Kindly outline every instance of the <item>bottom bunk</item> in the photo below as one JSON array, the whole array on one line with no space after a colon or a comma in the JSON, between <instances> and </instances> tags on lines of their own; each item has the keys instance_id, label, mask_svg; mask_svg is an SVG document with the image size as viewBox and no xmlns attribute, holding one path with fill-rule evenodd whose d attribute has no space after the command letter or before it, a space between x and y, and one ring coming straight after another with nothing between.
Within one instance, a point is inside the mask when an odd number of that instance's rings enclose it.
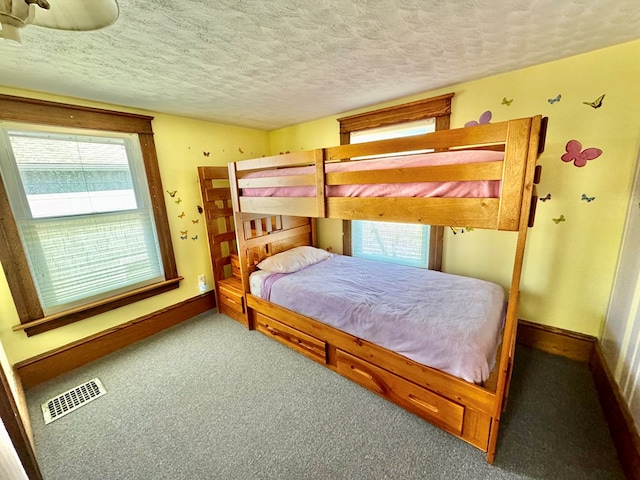
<instances>
[{"instance_id":1,"label":"bottom bunk","mask_svg":"<svg viewBox=\"0 0 640 480\"><path fill-rule=\"evenodd\" d=\"M509 292L507 312L504 316L505 297L503 288L495 303L482 308L494 311L493 327L478 324L481 339L483 328L487 328L494 343L484 350L486 366L472 368L472 375L466 380L460 377L460 372L438 365L427 365L406 355L406 351L394 345L388 346L357 330L325 323L313 310L299 313L290 308L265 299L270 297L263 290L277 291L278 282L286 283L300 273L310 270L316 266L298 265L293 269L301 271L288 276L291 263L282 266L280 253L287 252L286 258L299 247L321 253L324 257L341 257L310 247L316 245L315 222L313 218L266 215L235 212L235 224L238 241L239 270L235 281L242 290L234 305L238 310L236 320L286 345L300 353L387 399L485 452L489 463L494 461L499 421L508 393L515 343L515 330L518 295L513 289ZM260 284L260 292L250 290L261 268L269 274L284 275L270 284ZM476 302L472 299L459 297L458 305ZM324 304L337 302L337 298L328 297L319 301ZM423 285L418 290L422 296L432 289ZM378 303L375 294L363 303ZM401 297L396 289L391 297ZM342 274L351 279L356 274ZM439 272L429 272L434 275L447 275ZM371 272L370 277L383 275ZM308 304L313 305L314 301L309 297ZM415 270L423 270L411 267L400 267ZM463 338L467 332L457 334ZM455 345L446 348L457 350Z\"/></svg>"},{"instance_id":2,"label":"bottom bunk","mask_svg":"<svg viewBox=\"0 0 640 480\"><path fill-rule=\"evenodd\" d=\"M406 357L350 334L252 295L248 293L247 300L249 327L269 336L300 353L342 375L484 451L488 452L496 399L495 385L498 368L494 369L483 385L473 384L445 372L422 365Z\"/></svg>"}]
</instances>

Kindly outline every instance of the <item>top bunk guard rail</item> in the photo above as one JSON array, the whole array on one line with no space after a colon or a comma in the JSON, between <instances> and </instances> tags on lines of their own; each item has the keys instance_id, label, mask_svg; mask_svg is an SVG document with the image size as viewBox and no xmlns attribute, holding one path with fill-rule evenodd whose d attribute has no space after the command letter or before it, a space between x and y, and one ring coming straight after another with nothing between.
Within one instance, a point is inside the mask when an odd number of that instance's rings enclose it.
<instances>
[{"instance_id":1,"label":"top bunk guard rail","mask_svg":"<svg viewBox=\"0 0 640 480\"><path fill-rule=\"evenodd\" d=\"M535 168L528 168L543 150L546 119L538 116L464 128L439 131L423 135L333 147L235 162L228 164L234 211L243 213L276 214L307 217L322 217L355 220L370 220L518 231L521 213L530 211L523 202L529 204L533 190ZM343 197L327 195L327 188L348 185L430 182L464 182L468 181L500 181L500 192L498 197L391 197L387 196ZM504 160L440 165L426 165L359 171L326 172L328 166L358 157L378 157L389 154L408 155L417 150L429 150L433 153L466 150L504 150ZM306 196L250 196L243 194L243 188L307 187ZM302 169L291 171L296 166Z\"/></svg>"}]
</instances>

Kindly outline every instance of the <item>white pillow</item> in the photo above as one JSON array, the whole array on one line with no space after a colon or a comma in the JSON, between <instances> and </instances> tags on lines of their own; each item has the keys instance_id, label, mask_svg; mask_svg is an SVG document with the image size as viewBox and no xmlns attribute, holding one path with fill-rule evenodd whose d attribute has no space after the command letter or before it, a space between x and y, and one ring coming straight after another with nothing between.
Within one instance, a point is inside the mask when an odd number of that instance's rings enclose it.
<instances>
[{"instance_id":1,"label":"white pillow","mask_svg":"<svg viewBox=\"0 0 640 480\"><path fill-rule=\"evenodd\" d=\"M259 269L276 273L292 273L330 258L332 254L324 250L309 246L300 246L268 257L256 265Z\"/></svg>"}]
</instances>

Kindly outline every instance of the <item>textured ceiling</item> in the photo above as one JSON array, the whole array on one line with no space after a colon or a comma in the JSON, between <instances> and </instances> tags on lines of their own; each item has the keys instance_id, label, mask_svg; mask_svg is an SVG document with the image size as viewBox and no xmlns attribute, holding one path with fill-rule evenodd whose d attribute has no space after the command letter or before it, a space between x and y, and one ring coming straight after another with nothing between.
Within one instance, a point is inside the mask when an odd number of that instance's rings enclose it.
<instances>
[{"instance_id":1,"label":"textured ceiling","mask_svg":"<svg viewBox=\"0 0 640 480\"><path fill-rule=\"evenodd\" d=\"M559 59L640 38L640 3L636 0L310 0L119 0L121 18L112 26L96 32L69 32L29 26L22 31L23 47L13 47L0 41L0 85L22 88L254 128L270 130L339 113L420 92ZM66 0L50 0L53 9Z\"/></svg>"}]
</instances>

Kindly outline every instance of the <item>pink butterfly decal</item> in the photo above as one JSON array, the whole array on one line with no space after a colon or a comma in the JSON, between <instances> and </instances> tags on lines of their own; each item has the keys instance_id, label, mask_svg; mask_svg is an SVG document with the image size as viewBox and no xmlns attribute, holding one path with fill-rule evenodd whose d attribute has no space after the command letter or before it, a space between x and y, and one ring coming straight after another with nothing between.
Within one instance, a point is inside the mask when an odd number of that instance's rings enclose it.
<instances>
[{"instance_id":1,"label":"pink butterfly decal","mask_svg":"<svg viewBox=\"0 0 640 480\"><path fill-rule=\"evenodd\" d=\"M492 112L490 111L485 111L480 117L478 121L473 120L468 122L464 125L465 127L476 126L482 124L489 124L492 117Z\"/></svg>"},{"instance_id":2,"label":"pink butterfly decal","mask_svg":"<svg viewBox=\"0 0 640 480\"><path fill-rule=\"evenodd\" d=\"M561 160L565 162L569 162L573 161L576 167L584 167L588 160L592 160L599 157L602 153L602 150L597 148L588 148L582 151L582 146L580 142L576 140L570 140L566 145L566 153L561 156Z\"/></svg>"}]
</instances>

